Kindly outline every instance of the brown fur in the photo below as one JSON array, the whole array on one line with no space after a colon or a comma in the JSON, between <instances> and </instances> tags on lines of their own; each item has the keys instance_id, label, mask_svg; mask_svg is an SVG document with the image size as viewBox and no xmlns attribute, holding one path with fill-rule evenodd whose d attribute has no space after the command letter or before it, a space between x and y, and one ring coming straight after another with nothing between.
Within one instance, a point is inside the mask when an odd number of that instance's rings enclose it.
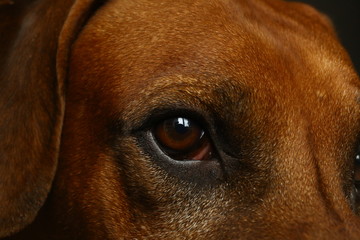
<instances>
[{"instance_id":1,"label":"brown fur","mask_svg":"<svg viewBox=\"0 0 360 240\"><path fill-rule=\"evenodd\" d=\"M5 2L0 8L1 45L0 68L0 237L12 236L8 239L360 239L360 225L353 193L353 161L359 130L359 95L360 83L347 54L339 44L329 20L308 5L272 0L156 0L115 0L111 1L71 0L23 0L11 5ZM218 161L188 168L161 161L165 156L153 149L154 143L147 137L149 116L168 109L185 109L203 116L218 153Z\"/></svg>"}]
</instances>

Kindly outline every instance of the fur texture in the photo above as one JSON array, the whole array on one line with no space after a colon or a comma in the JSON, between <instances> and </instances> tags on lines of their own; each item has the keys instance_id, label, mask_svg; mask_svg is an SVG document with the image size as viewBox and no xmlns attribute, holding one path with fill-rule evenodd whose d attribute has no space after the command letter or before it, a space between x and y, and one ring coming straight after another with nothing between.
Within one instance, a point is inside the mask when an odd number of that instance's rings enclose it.
<instances>
[{"instance_id":1,"label":"fur texture","mask_svg":"<svg viewBox=\"0 0 360 240\"><path fill-rule=\"evenodd\" d=\"M5 37L0 40L0 237L11 239L360 239L360 228L353 179L353 164L360 125L359 79L347 54L339 43L329 19L307 5L276 0L131 0L94 1L90 0L21 0L0 2L0 34ZM198 118L209 134L216 151L216 159L206 162L176 162L159 149L151 134L152 126L163 118L175 114Z\"/></svg>"}]
</instances>

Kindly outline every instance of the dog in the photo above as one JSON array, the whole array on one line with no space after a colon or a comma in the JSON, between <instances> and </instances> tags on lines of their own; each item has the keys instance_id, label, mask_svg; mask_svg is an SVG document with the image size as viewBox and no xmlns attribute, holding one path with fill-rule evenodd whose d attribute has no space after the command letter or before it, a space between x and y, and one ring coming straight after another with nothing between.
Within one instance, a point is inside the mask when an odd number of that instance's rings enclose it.
<instances>
[{"instance_id":1,"label":"dog","mask_svg":"<svg viewBox=\"0 0 360 240\"><path fill-rule=\"evenodd\" d=\"M340 44L330 19L306 4L276 0L110 0L2 0L0 7L0 190L0 238L13 239L360 239L359 203L358 184L360 177L358 143L360 128L360 82L347 53Z\"/></svg>"}]
</instances>

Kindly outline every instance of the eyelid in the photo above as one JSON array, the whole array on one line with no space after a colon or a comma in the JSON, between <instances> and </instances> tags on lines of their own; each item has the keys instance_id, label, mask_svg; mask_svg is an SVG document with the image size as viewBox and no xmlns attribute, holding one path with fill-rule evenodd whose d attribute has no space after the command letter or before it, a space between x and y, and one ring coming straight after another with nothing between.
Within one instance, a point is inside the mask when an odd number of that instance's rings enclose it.
<instances>
[{"instance_id":1,"label":"eyelid","mask_svg":"<svg viewBox=\"0 0 360 240\"><path fill-rule=\"evenodd\" d=\"M209 104L202 101L201 97L191 92L181 91L175 98L173 94L169 95L174 90L172 85L172 87L161 92L157 92L154 94L147 95L142 98L135 101L131 101L121 113L121 115L116 117L119 119L126 119L124 128L129 130L130 132L134 132L149 127L146 123L149 122L157 117L161 117L164 115L169 115L172 113L182 113L182 112L194 114L198 113L206 118L208 110L214 108L209 108Z\"/></svg>"},{"instance_id":2,"label":"eyelid","mask_svg":"<svg viewBox=\"0 0 360 240\"><path fill-rule=\"evenodd\" d=\"M194 143L198 142L203 137L204 133L202 126L192 119L178 116L173 118L167 118L161 121L152 128L152 131L159 144L161 144L165 149L169 148L175 151L184 151L188 150L193 147ZM179 132L180 125L182 130Z\"/></svg>"},{"instance_id":3,"label":"eyelid","mask_svg":"<svg viewBox=\"0 0 360 240\"><path fill-rule=\"evenodd\" d=\"M156 108L151 111L141 122L140 124L133 126L131 132L147 131L151 130L153 126L154 126L163 120L180 116L182 117L191 119L197 122L197 124L203 128L206 132L210 132L211 127L213 124L212 118L206 115L199 111L188 108L181 108L177 109L173 108Z\"/></svg>"}]
</instances>

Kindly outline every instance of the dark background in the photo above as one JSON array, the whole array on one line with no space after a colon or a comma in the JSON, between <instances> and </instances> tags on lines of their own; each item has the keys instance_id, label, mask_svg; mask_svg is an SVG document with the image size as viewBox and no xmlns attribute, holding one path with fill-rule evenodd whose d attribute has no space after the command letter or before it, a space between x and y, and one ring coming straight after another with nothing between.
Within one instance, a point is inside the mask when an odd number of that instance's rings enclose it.
<instances>
[{"instance_id":1,"label":"dark background","mask_svg":"<svg viewBox=\"0 0 360 240\"><path fill-rule=\"evenodd\" d=\"M329 16L332 21L343 44L349 53L357 70L358 73L360 73L360 0L298 0L298 1L307 3L317 8L320 12L324 13Z\"/></svg>"}]
</instances>

